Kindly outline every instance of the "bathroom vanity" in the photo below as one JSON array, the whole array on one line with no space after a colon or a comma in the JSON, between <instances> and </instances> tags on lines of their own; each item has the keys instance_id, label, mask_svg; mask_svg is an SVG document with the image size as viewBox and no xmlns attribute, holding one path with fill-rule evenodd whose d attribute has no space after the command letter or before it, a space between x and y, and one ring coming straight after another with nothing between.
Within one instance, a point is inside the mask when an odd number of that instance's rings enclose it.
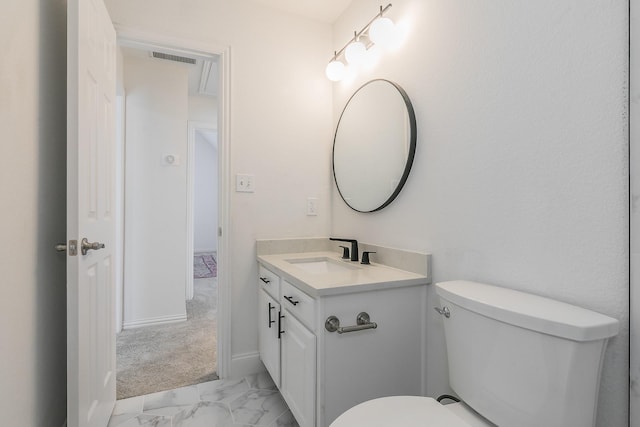
<instances>
[{"instance_id":1,"label":"bathroom vanity","mask_svg":"<svg viewBox=\"0 0 640 427\"><path fill-rule=\"evenodd\" d=\"M344 411L357 404L373 398L391 395L420 395L424 393L426 286L429 282L429 255L412 253L418 271L409 271L375 262L377 254L372 254L372 263L368 265L341 259L341 254L325 239L316 239L326 250L303 252L284 252L282 247L275 251L263 250L258 244L259 344L260 357L301 427L326 427ZM364 249L381 253L380 257L407 261L407 257L386 248L369 246Z\"/></svg>"}]
</instances>

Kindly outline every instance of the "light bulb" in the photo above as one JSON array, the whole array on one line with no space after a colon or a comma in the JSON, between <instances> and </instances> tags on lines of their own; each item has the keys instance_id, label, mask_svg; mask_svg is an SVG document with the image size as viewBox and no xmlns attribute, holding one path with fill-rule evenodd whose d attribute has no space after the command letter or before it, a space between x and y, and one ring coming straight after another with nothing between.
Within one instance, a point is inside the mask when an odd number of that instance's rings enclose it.
<instances>
[{"instance_id":1,"label":"light bulb","mask_svg":"<svg viewBox=\"0 0 640 427\"><path fill-rule=\"evenodd\" d=\"M326 68L325 71L327 78L332 81L338 81L342 80L345 75L345 65L340 61L335 59L329 63Z\"/></svg>"},{"instance_id":2,"label":"light bulb","mask_svg":"<svg viewBox=\"0 0 640 427\"><path fill-rule=\"evenodd\" d=\"M382 46L386 46L393 41L395 29L395 25L391 19L384 17L380 17L373 21L369 28L368 34L371 41Z\"/></svg>"},{"instance_id":3,"label":"light bulb","mask_svg":"<svg viewBox=\"0 0 640 427\"><path fill-rule=\"evenodd\" d=\"M348 45L345 51L345 57L347 61L350 65L356 65L361 62L366 54L366 47L362 42L358 41L354 41Z\"/></svg>"}]
</instances>

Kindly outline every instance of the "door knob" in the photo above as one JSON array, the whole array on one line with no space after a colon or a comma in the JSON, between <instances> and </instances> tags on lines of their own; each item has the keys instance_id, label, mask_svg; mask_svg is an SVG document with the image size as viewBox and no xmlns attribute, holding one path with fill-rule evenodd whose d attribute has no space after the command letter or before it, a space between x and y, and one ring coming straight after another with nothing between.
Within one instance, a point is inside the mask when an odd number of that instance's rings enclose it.
<instances>
[{"instance_id":1,"label":"door knob","mask_svg":"<svg viewBox=\"0 0 640 427\"><path fill-rule=\"evenodd\" d=\"M104 248L106 246L102 243L96 242L89 242L87 238L83 238L81 242L81 249L82 255L86 255L89 250L96 250Z\"/></svg>"}]
</instances>

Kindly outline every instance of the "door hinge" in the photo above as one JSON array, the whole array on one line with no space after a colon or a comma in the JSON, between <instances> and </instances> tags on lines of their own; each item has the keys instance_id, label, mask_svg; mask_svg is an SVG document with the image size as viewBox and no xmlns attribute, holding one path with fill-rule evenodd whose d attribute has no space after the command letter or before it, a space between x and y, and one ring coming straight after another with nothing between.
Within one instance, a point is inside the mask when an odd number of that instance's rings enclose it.
<instances>
[{"instance_id":1,"label":"door hinge","mask_svg":"<svg viewBox=\"0 0 640 427\"><path fill-rule=\"evenodd\" d=\"M218 236L221 237L222 235L222 228L220 227L218 227Z\"/></svg>"}]
</instances>

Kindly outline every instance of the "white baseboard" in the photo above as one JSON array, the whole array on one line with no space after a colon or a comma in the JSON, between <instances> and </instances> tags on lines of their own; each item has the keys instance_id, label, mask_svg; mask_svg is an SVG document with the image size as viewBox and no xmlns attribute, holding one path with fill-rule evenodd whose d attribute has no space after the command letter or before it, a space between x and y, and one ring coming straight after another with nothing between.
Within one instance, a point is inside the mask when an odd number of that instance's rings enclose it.
<instances>
[{"instance_id":1,"label":"white baseboard","mask_svg":"<svg viewBox=\"0 0 640 427\"><path fill-rule=\"evenodd\" d=\"M266 370L260 359L258 352L250 352L248 353L232 355L231 360L231 368L228 372L230 373L230 378L238 378L257 373L262 372Z\"/></svg>"},{"instance_id":2,"label":"white baseboard","mask_svg":"<svg viewBox=\"0 0 640 427\"><path fill-rule=\"evenodd\" d=\"M217 252L217 248L195 248L194 250L194 254L196 255L204 253L208 253Z\"/></svg>"},{"instance_id":3,"label":"white baseboard","mask_svg":"<svg viewBox=\"0 0 640 427\"><path fill-rule=\"evenodd\" d=\"M128 321L123 322L123 329L125 330L154 325L158 325L171 323L175 323L187 320L186 312L185 314L166 316Z\"/></svg>"}]
</instances>

